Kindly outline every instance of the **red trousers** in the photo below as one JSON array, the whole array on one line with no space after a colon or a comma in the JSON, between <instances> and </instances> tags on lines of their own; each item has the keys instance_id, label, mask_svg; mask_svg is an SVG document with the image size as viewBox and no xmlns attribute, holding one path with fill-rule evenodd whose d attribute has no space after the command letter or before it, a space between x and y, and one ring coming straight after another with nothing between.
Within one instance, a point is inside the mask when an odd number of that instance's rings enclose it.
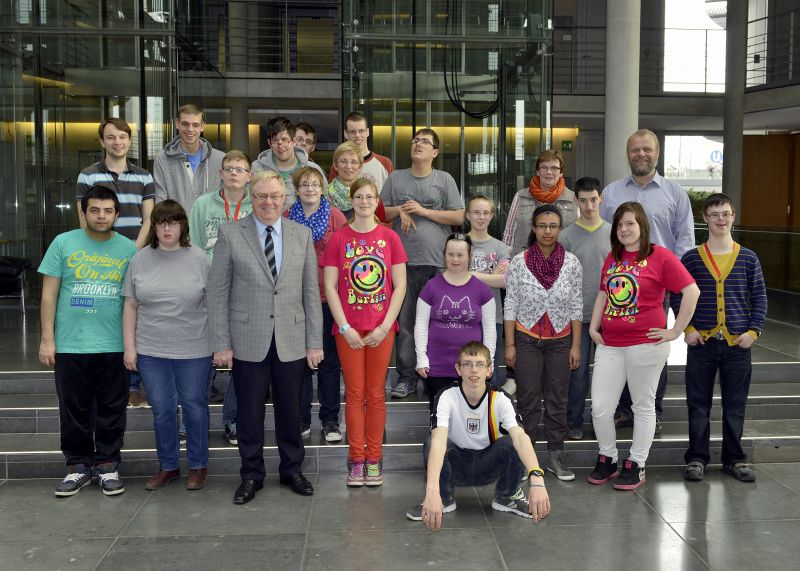
<instances>
[{"instance_id":1,"label":"red trousers","mask_svg":"<svg viewBox=\"0 0 800 571\"><path fill-rule=\"evenodd\" d=\"M382 444L386 420L385 388L386 376L395 334L392 330L377 347L364 347L360 349L352 349L341 334L334 336L343 373L346 391L345 417L350 459L354 461L379 461L382 457ZM359 331L362 337L370 332Z\"/></svg>"}]
</instances>

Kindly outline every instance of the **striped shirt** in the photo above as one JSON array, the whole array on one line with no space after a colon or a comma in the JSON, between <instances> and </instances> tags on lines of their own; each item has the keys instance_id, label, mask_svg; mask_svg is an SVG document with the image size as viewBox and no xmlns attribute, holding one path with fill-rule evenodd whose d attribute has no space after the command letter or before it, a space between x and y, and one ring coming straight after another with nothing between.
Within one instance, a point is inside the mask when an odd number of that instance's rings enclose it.
<instances>
[{"instance_id":1,"label":"striped shirt","mask_svg":"<svg viewBox=\"0 0 800 571\"><path fill-rule=\"evenodd\" d=\"M697 330L706 338L713 336L720 331L730 345L737 336L750 331L760 333L764 327L767 310L767 297L764 279L759 260L753 251L734 243L734 249L728 257L728 263L723 266L718 265L722 276L718 276L703 246L688 251L682 258L682 262L697 283L701 293L693 316L686 331ZM681 295L672 295L670 300L673 310L677 314L681 299Z\"/></svg>"},{"instance_id":2,"label":"striped shirt","mask_svg":"<svg viewBox=\"0 0 800 571\"><path fill-rule=\"evenodd\" d=\"M135 241L142 226L142 201L154 199L155 191L152 175L144 169L128 161L126 171L119 174L107 169L104 159L83 169L78 176L76 191L76 198L79 202L85 193L95 185L104 187L112 190L116 193L120 203L120 211L115 230L130 239Z\"/></svg>"}]
</instances>

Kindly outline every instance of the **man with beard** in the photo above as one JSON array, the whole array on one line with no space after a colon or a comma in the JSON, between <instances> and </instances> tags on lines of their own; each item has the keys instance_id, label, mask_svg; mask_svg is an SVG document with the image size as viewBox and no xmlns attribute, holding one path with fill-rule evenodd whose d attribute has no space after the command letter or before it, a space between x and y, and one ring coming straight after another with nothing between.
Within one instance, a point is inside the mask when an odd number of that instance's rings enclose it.
<instances>
[{"instance_id":1,"label":"man with beard","mask_svg":"<svg viewBox=\"0 0 800 571\"><path fill-rule=\"evenodd\" d=\"M693 214L687 193L679 184L660 175L656 171L660 150L658 138L651 130L641 129L631 134L627 142L627 155L632 175L610 183L602 192L603 201L600 206L600 212L603 219L612 224L615 211L621 203L635 201L641 204L648 218L651 242L669 249L679 258L695 246ZM622 394L615 418L616 427L633 426L632 401L627 386ZM665 364L656 393L656 435L661 432L662 403L667 381L667 369ZM665 309L669 298L667 293Z\"/></svg>"},{"instance_id":2,"label":"man with beard","mask_svg":"<svg viewBox=\"0 0 800 571\"><path fill-rule=\"evenodd\" d=\"M132 241L112 229L120 213L120 202L114 190L98 185L85 192L81 200L83 227L57 235L50 245L38 269L42 275L40 364L55 368L55 384L59 405L61 450L65 457L68 473L55 489L56 497L70 497L91 482L94 470L103 493L109 496L121 494L125 489L118 472L125 429L129 378L123 363L122 317L123 300L120 292L129 261L137 250Z\"/></svg>"}]
</instances>

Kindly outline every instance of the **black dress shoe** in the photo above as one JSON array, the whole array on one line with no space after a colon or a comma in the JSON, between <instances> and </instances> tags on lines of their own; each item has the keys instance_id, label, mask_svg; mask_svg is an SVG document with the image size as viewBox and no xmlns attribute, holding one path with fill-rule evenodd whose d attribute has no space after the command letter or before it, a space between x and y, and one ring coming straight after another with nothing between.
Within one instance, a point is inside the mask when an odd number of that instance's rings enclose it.
<instances>
[{"instance_id":1,"label":"black dress shoe","mask_svg":"<svg viewBox=\"0 0 800 571\"><path fill-rule=\"evenodd\" d=\"M314 492L311 482L301 473L297 473L290 476L280 476L280 484L290 486L295 493L306 496L311 496Z\"/></svg>"},{"instance_id":2,"label":"black dress shoe","mask_svg":"<svg viewBox=\"0 0 800 571\"><path fill-rule=\"evenodd\" d=\"M255 497L255 493L263 488L263 482L254 480L243 480L234 495L234 504L241 505L247 503Z\"/></svg>"}]
</instances>

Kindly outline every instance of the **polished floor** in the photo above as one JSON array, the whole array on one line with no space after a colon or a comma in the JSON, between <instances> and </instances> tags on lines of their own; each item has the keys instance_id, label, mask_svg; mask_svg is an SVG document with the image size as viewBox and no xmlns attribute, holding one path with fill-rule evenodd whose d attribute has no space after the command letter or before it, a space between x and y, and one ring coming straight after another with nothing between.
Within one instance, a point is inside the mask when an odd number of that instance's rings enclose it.
<instances>
[{"instance_id":1,"label":"polished floor","mask_svg":"<svg viewBox=\"0 0 800 571\"><path fill-rule=\"evenodd\" d=\"M458 488L456 512L445 515L443 531L432 533L404 516L406 508L420 500L425 489L422 472L388 473L383 488L346 489L343 475L329 474L312 477L317 493L309 499L295 495L271 477L253 502L241 507L231 503L237 477L212 477L204 490L188 493L178 481L157 492L145 492L143 478L126 479L127 491L119 497L105 497L94 484L69 499L57 499L51 494L56 480L9 481L0 483L0 566L4 569L266 569L385 570L449 569L460 570L601 569L690 570L795 569L800 555L800 464L761 464L756 467L758 481L750 485L738 482L711 467L703 483L684 482L679 468L650 468L646 485L633 493L585 484L586 470L579 470L576 482L566 483L547 477L553 512L542 524L490 509L493 488Z\"/></svg>"}]
</instances>

